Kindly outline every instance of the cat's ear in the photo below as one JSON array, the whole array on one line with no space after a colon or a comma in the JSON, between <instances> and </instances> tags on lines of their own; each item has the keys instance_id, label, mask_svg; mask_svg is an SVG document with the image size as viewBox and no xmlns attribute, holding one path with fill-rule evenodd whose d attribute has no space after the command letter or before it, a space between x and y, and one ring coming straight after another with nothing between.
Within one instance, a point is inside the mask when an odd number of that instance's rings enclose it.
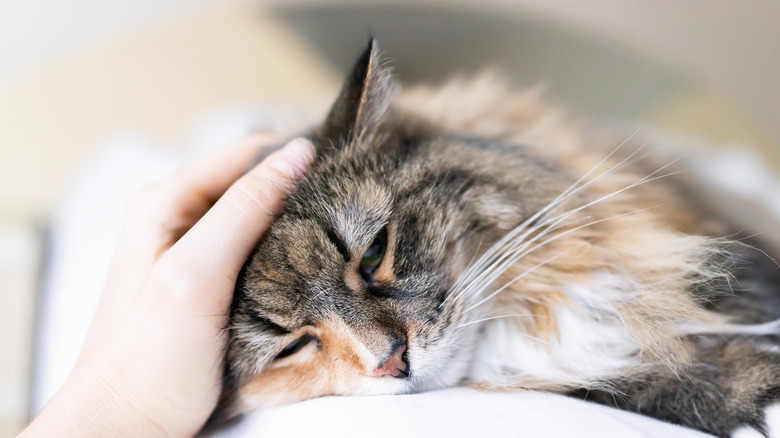
<instances>
[{"instance_id":1,"label":"cat's ear","mask_svg":"<svg viewBox=\"0 0 780 438\"><path fill-rule=\"evenodd\" d=\"M390 106L394 94L395 86L388 67L382 65L380 54L376 41L372 38L369 42L367 47L359 57L349 73L337 99L331 108L324 123L320 129L320 136L332 145L337 144L348 139L357 133L367 130L372 130L381 124Z\"/></svg>"}]
</instances>

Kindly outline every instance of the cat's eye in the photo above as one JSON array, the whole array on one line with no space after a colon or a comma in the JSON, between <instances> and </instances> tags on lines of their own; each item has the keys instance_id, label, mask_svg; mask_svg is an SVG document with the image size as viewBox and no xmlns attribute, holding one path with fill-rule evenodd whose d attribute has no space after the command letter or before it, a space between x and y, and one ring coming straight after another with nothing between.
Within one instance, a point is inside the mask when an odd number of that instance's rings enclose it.
<instances>
[{"instance_id":1,"label":"cat's eye","mask_svg":"<svg viewBox=\"0 0 780 438\"><path fill-rule=\"evenodd\" d=\"M293 341L280 351L274 359L279 359L283 358L288 357L298 352L311 342L316 340L317 338L312 335L307 334L300 337Z\"/></svg>"},{"instance_id":2,"label":"cat's eye","mask_svg":"<svg viewBox=\"0 0 780 438\"><path fill-rule=\"evenodd\" d=\"M364 254L360 262L360 266L359 267L361 276L366 282L370 282L373 273L381 263L385 255L387 244L387 232L385 227L379 233Z\"/></svg>"}]
</instances>

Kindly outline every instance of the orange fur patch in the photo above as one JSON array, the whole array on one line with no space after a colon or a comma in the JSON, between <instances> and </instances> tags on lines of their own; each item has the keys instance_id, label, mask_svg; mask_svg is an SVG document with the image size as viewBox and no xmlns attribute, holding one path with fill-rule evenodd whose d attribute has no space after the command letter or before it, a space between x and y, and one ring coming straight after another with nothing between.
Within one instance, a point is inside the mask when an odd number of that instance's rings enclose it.
<instances>
[{"instance_id":1,"label":"orange fur patch","mask_svg":"<svg viewBox=\"0 0 780 438\"><path fill-rule=\"evenodd\" d=\"M333 319L318 324L314 329L309 331L320 340L319 349L312 345L294 355L274 362L239 390L240 398L245 405L279 405L327 395L351 394L357 392L359 379L370 376L378 361L361 340L341 320Z\"/></svg>"}]
</instances>

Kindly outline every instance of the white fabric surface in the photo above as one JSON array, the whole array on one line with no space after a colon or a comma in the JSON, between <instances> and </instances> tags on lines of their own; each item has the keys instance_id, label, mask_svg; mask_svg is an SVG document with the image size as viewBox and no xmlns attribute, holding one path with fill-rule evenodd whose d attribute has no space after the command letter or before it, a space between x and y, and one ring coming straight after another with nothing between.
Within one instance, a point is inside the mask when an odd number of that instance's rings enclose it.
<instances>
[{"instance_id":1,"label":"white fabric surface","mask_svg":"<svg viewBox=\"0 0 780 438\"><path fill-rule=\"evenodd\" d=\"M518 437L604 437L627 438L652 437L705 437L709 435L627 412L554 394L527 392L501 393L488 393L466 388L453 388L425 393L408 395L364 397L327 397L257 412L217 435L222 438L302 436L333 437L372 437L381 438L452 437L474 438L481 437L501 438Z\"/></svg>"},{"instance_id":2,"label":"white fabric surface","mask_svg":"<svg viewBox=\"0 0 780 438\"><path fill-rule=\"evenodd\" d=\"M426 437L436 436L461 437L569 436L588 437L683 437L706 436L695 431L626 412L556 395L530 392L502 393L487 393L464 388L452 388L423 394L375 397L328 397L254 413L232 427L217 433L221 437L266 436L303 436L334 437L383 436ZM135 188L170 172L187 160L183 154L173 154L144 139L124 138L104 146L89 163L69 191L52 225L50 257L42 295L32 412L37 413L66 378L75 361L96 305L119 232L126 199ZM199 130L213 144L221 144L246 132L246 125L235 126L236 115L232 115L223 123L212 123L209 128Z\"/></svg>"}]
</instances>

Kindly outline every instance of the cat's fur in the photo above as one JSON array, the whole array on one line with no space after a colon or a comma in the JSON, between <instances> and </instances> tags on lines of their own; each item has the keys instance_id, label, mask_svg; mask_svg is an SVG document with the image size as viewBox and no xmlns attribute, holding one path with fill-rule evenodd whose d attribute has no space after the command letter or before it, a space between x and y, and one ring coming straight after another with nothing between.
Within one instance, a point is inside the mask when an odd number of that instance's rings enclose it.
<instances>
[{"instance_id":1,"label":"cat's fur","mask_svg":"<svg viewBox=\"0 0 780 438\"><path fill-rule=\"evenodd\" d=\"M324 123L308 135L318 149L317 162L289 197L286 210L271 227L243 269L233 303L222 401L212 419L216 423L260 406L287 403L330 394L382 394L415 392L456 385L471 385L489 390L532 389L574 394L725 436L744 423L764 430L763 408L780 397L780 359L774 327L753 327L760 335L746 335L740 323L760 323L780 317L780 283L777 266L753 249L718 238L732 228L688 208L664 178L670 168L650 164L634 138L621 147L616 138L583 127L541 104L535 92L513 93L492 77L455 82L435 91L420 89L398 95L373 41L358 60ZM357 271L361 258L383 227L387 229L387 251L371 282L364 282ZM306 333L315 339L294 355L275 359L283 348Z\"/></svg>"}]
</instances>

